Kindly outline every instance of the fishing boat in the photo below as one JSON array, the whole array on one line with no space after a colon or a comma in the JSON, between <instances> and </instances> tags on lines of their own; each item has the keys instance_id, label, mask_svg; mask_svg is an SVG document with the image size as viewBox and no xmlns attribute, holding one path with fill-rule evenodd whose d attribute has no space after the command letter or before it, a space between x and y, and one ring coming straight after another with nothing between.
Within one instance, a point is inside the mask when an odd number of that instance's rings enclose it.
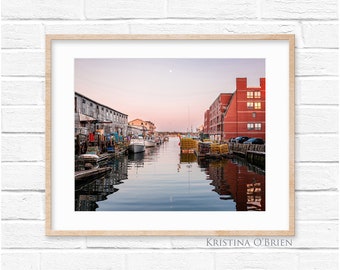
<instances>
[{"instance_id":1,"label":"fishing boat","mask_svg":"<svg viewBox=\"0 0 340 270\"><path fill-rule=\"evenodd\" d=\"M157 137L155 140L156 145L160 145L161 144L161 140L160 137Z\"/></svg>"},{"instance_id":2,"label":"fishing boat","mask_svg":"<svg viewBox=\"0 0 340 270\"><path fill-rule=\"evenodd\" d=\"M145 150L145 140L140 136L136 138L132 138L129 144L128 148L129 152L136 153L144 152Z\"/></svg>"},{"instance_id":3,"label":"fishing boat","mask_svg":"<svg viewBox=\"0 0 340 270\"><path fill-rule=\"evenodd\" d=\"M147 137L145 140L145 147L155 147L156 143L156 141L151 137Z\"/></svg>"},{"instance_id":4,"label":"fishing boat","mask_svg":"<svg viewBox=\"0 0 340 270\"><path fill-rule=\"evenodd\" d=\"M84 162L84 163L88 162L91 163L95 163L99 161L99 156L95 154L85 153L87 154L83 154L79 156L78 160Z\"/></svg>"}]
</instances>

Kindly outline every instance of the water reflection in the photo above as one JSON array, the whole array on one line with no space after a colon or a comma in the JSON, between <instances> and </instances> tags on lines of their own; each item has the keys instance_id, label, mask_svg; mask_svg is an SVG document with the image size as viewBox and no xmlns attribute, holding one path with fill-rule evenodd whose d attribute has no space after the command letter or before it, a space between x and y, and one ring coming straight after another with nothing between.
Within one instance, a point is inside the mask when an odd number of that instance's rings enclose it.
<instances>
[{"instance_id":1,"label":"water reflection","mask_svg":"<svg viewBox=\"0 0 340 270\"><path fill-rule=\"evenodd\" d=\"M264 171L247 163L244 159L222 160L198 160L199 165L206 174L207 175L207 179L212 180L210 185L214 186L213 191L219 194L221 200L233 200L236 204L236 211L247 211L251 210L260 211L265 211L265 178Z\"/></svg>"},{"instance_id":2,"label":"water reflection","mask_svg":"<svg viewBox=\"0 0 340 270\"><path fill-rule=\"evenodd\" d=\"M125 156L119 158L110 160L108 161L107 166L112 166L112 171L107 176L91 181L76 183L75 188L75 211L95 211L98 207L97 202L102 201L107 199L107 196L116 192L119 190L117 186L124 183L123 180L128 178L128 158Z\"/></svg>"},{"instance_id":3,"label":"water reflection","mask_svg":"<svg viewBox=\"0 0 340 270\"><path fill-rule=\"evenodd\" d=\"M241 159L229 159L215 160L199 159L192 153L180 154L178 142L170 141L158 147L148 148L146 152L134 154L110 160L106 166L112 166L111 174L88 183L77 184L75 194L75 211L265 211L265 172Z\"/></svg>"}]
</instances>

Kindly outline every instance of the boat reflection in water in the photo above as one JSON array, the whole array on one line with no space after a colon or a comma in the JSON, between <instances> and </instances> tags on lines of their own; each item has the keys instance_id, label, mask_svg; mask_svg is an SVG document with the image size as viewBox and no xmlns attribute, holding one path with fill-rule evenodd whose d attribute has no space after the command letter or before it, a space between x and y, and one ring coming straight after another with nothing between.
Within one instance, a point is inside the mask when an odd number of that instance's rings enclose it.
<instances>
[{"instance_id":1,"label":"boat reflection in water","mask_svg":"<svg viewBox=\"0 0 340 270\"><path fill-rule=\"evenodd\" d=\"M75 211L95 211L98 207L97 202L102 201L107 199L107 196L116 192L119 190L118 186L124 183L122 180L128 179L127 166L127 157L124 156L118 159L109 160L107 165L113 168L109 174L105 176L98 179L86 182L76 183L75 188Z\"/></svg>"},{"instance_id":2,"label":"boat reflection in water","mask_svg":"<svg viewBox=\"0 0 340 270\"><path fill-rule=\"evenodd\" d=\"M265 175L264 171L253 166L241 159L229 159L215 160L199 159L192 153L180 154L177 138L171 138L168 142L156 147L146 148L144 152L121 157L110 161L106 166L112 166L112 170L109 175L81 185L76 187L76 194L75 207L76 211L265 211Z\"/></svg>"}]
</instances>

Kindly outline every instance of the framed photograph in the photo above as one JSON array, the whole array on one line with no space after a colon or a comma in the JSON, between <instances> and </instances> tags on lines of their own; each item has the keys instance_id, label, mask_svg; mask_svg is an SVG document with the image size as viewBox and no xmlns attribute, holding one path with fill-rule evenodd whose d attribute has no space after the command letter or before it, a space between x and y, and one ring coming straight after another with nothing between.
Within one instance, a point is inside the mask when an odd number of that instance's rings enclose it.
<instances>
[{"instance_id":1,"label":"framed photograph","mask_svg":"<svg viewBox=\"0 0 340 270\"><path fill-rule=\"evenodd\" d=\"M294 35L46 35L46 235L178 235L195 236L272 235L291 236L294 232Z\"/></svg>"}]
</instances>

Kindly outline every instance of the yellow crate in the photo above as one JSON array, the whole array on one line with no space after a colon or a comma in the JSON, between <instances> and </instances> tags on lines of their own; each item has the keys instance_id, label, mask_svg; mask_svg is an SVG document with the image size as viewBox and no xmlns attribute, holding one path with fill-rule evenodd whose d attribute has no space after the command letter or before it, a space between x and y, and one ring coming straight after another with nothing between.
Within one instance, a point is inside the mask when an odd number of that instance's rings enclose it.
<instances>
[{"instance_id":1,"label":"yellow crate","mask_svg":"<svg viewBox=\"0 0 340 270\"><path fill-rule=\"evenodd\" d=\"M211 143L210 149L210 153L215 154L219 154L220 152L220 148L218 144L214 143L212 145Z\"/></svg>"},{"instance_id":2,"label":"yellow crate","mask_svg":"<svg viewBox=\"0 0 340 270\"><path fill-rule=\"evenodd\" d=\"M190 138L181 138L180 145L182 149L196 149L198 144L197 141L194 140Z\"/></svg>"},{"instance_id":3,"label":"yellow crate","mask_svg":"<svg viewBox=\"0 0 340 270\"><path fill-rule=\"evenodd\" d=\"M223 154L228 153L229 152L228 145L229 144L224 144L220 145L220 153Z\"/></svg>"}]
</instances>

